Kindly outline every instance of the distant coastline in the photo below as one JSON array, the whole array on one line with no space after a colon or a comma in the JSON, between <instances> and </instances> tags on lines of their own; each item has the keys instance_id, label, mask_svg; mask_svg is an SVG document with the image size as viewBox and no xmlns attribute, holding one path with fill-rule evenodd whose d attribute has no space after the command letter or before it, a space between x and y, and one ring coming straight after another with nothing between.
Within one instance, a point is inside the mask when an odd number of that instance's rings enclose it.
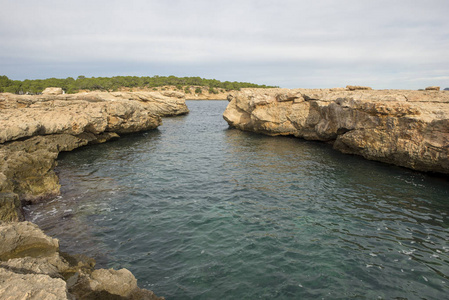
<instances>
[{"instance_id":1,"label":"distant coastline","mask_svg":"<svg viewBox=\"0 0 449 300\"><path fill-rule=\"evenodd\" d=\"M196 77L160 76L156 75L151 77L147 76L140 77L134 76L94 77L89 78L81 75L76 78L68 77L64 79L57 78L16 80L9 79L6 75L0 75L0 93L4 92L23 95L24 94L30 95L39 94L45 89L51 87L58 87L62 89L64 93L71 94L87 91L92 92L96 91L101 92L132 91L144 91L148 92L157 91L174 90L178 92L182 92L195 98L203 94L210 94L217 95L232 91L238 91L244 88L274 88L278 86L264 85L246 82L226 81Z\"/></svg>"}]
</instances>

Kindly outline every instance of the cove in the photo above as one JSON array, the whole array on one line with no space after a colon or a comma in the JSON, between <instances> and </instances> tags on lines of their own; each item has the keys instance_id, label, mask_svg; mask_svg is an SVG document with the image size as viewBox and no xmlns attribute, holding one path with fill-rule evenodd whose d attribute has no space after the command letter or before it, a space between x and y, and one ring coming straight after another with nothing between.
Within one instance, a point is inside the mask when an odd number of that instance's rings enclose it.
<instances>
[{"instance_id":1,"label":"cove","mask_svg":"<svg viewBox=\"0 0 449 300\"><path fill-rule=\"evenodd\" d=\"M447 296L449 280L449 218L449 189L447 181L409 170L338 153L325 144L286 137L270 137L230 129L221 116L228 101L187 101L190 115L164 119L160 129L127 136L113 142L80 149L60 156L58 170L62 186L61 196L47 203L27 207L27 219L37 224L48 234L60 239L62 249L93 256L101 267L128 268L137 278L141 286L169 299L263 299L275 297L282 299L414 298L443 299Z\"/></svg>"}]
</instances>

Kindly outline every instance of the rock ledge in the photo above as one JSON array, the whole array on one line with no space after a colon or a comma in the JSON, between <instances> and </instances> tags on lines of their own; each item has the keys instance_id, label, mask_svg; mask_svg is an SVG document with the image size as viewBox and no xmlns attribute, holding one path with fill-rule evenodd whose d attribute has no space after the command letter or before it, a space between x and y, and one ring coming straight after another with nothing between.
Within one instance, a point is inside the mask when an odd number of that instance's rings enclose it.
<instances>
[{"instance_id":1,"label":"rock ledge","mask_svg":"<svg viewBox=\"0 0 449 300\"><path fill-rule=\"evenodd\" d=\"M153 292L138 288L136 278L126 269L117 270L94 269L95 264L93 260L60 253L58 240L48 237L35 225L29 222L14 222L8 223L0 221L0 238L2 242L0 246L0 294L2 299L53 299L57 300L70 299L137 299L158 300L165 299L155 296ZM23 249L32 249L32 251L23 251Z\"/></svg>"},{"instance_id":2,"label":"rock ledge","mask_svg":"<svg viewBox=\"0 0 449 300\"><path fill-rule=\"evenodd\" d=\"M120 137L119 135L153 129L162 124L161 117L184 114L188 113L183 94L175 92L142 92L138 93L124 92L109 93L105 92L95 92L69 95L63 94L55 94L33 96L6 94L0 94L0 162L0 220L11 221L23 220L20 203L33 203L59 195L59 182L54 170L59 152L72 150L86 145L100 143Z\"/></svg>"},{"instance_id":3,"label":"rock ledge","mask_svg":"<svg viewBox=\"0 0 449 300\"><path fill-rule=\"evenodd\" d=\"M230 126L243 130L252 131L270 135L292 135L305 139L323 141L333 143L334 148L344 153L361 155L366 158L422 171L449 174L449 92L435 89L424 91L394 90L371 90L363 88L355 87L351 90L333 89L297 89L293 90L283 89L248 90L231 94L227 97L230 102L223 116Z\"/></svg>"},{"instance_id":4,"label":"rock ledge","mask_svg":"<svg viewBox=\"0 0 449 300\"><path fill-rule=\"evenodd\" d=\"M111 139L119 138L119 135L153 129L162 124L161 117L179 115L188 113L183 94L175 92L120 92L114 93L98 92L69 95L63 94L60 89L47 89L43 95L36 96L5 94L0 94L0 272L0 299L163 299L156 296L150 291L138 288L136 278L127 270L94 270L94 263L92 259L60 253L58 240L48 237L34 224L27 222L18 222L23 220L22 203L33 203L59 195L59 181L54 171L58 154L63 151L69 151L86 145L106 142Z\"/></svg>"}]
</instances>

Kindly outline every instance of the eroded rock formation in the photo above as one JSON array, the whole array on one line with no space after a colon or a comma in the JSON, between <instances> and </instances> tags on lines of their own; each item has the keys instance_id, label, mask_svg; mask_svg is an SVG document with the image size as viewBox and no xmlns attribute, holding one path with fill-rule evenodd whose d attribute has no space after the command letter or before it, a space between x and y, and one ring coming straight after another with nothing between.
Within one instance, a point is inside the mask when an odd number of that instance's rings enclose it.
<instances>
[{"instance_id":1,"label":"eroded rock formation","mask_svg":"<svg viewBox=\"0 0 449 300\"><path fill-rule=\"evenodd\" d=\"M79 256L72 256L60 252L58 240L47 236L35 225L29 222L0 222L0 299L53 299L57 300L70 299L142 299L154 300L162 299L150 291L138 288L136 278L126 269L116 270L94 269L95 264L94 260Z\"/></svg>"},{"instance_id":2,"label":"eroded rock formation","mask_svg":"<svg viewBox=\"0 0 449 300\"><path fill-rule=\"evenodd\" d=\"M0 219L11 221L23 220L18 200L26 203L35 202L57 195L59 191L59 182L54 170L59 152L72 150L85 145L104 142L123 134L153 129L161 124L161 116L168 116L188 113L183 94L174 92L161 93L157 92L142 92L138 93L122 92L113 93L101 92L68 95L60 94L32 96L22 96L10 94L0 94Z\"/></svg>"},{"instance_id":3,"label":"eroded rock formation","mask_svg":"<svg viewBox=\"0 0 449 300\"><path fill-rule=\"evenodd\" d=\"M229 95L229 104L223 116L230 126L243 130L252 131L270 135L292 135L305 139L332 142L335 149L344 153L360 155L368 159L380 161L417 170L449 174L449 92L433 90L422 91L394 90L379 91L366 89L318 89L314 90L300 89L291 90L285 89L267 89L263 90L247 90Z\"/></svg>"},{"instance_id":4,"label":"eroded rock formation","mask_svg":"<svg viewBox=\"0 0 449 300\"><path fill-rule=\"evenodd\" d=\"M188 113L183 94L174 92L141 92L137 93L123 92L112 93L98 92L69 95L63 95L59 89L49 89L42 95L36 96L0 94L0 299L164 299L155 296L151 291L138 288L136 278L127 270L94 270L94 263L92 259L60 253L58 241L47 236L33 223L23 222L22 203L33 203L59 194L59 181L54 171L58 154L63 151L69 151L82 146L104 142L123 134L153 129L161 124L161 117Z\"/></svg>"}]
</instances>

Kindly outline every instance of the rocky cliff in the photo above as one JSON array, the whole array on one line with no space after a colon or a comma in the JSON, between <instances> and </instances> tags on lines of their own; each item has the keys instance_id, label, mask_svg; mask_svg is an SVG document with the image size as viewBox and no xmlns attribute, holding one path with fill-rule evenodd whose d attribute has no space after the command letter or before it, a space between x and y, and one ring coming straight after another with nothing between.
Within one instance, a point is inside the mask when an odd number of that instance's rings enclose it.
<instances>
[{"instance_id":1,"label":"rocky cliff","mask_svg":"<svg viewBox=\"0 0 449 300\"><path fill-rule=\"evenodd\" d=\"M47 299L51 300L76 299L140 299L155 300L162 299L150 291L138 288L136 278L126 269L117 270L109 269L94 269L95 263L92 259L77 255L73 256L59 251L59 244L58 240L45 235L37 226L29 222L0 222L0 284L0 299Z\"/></svg>"},{"instance_id":2,"label":"rocky cliff","mask_svg":"<svg viewBox=\"0 0 449 300\"><path fill-rule=\"evenodd\" d=\"M449 174L449 92L434 90L419 91L399 90L373 90L361 87L330 89L281 89L247 90L231 94L227 97L230 102L223 116L230 126L243 130L272 135L293 135L300 138L322 141L333 143L334 148L344 153L361 155L366 158L418 170Z\"/></svg>"},{"instance_id":3,"label":"rocky cliff","mask_svg":"<svg viewBox=\"0 0 449 300\"><path fill-rule=\"evenodd\" d=\"M101 143L123 134L153 129L162 124L161 117L188 113L183 94L174 92L142 92L138 93L122 92L113 93L99 92L65 95L56 90L49 90L42 96L22 96L0 93L0 298L9 299L163 299L157 297L150 291L138 289L135 277L127 270L94 270L93 260L86 258L60 253L58 241L43 234L37 226L28 222L23 222L22 204L36 202L59 194L59 182L54 170L58 153L91 144Z\"/></svg>"},{"instance_id":4,"label":"rocky cliff","mask_svg":"<svg viewBox=\"0 0 449 300\"><path fill-rule=\"evenodd\" d=\"M57 195L59 191L58 179L53 170L55 166L58 153L62 151L69 151L85 145L104 142L110 139L117 138L122 134L154 129L161 124L161 116L168 116L188 113L183 94L174 92L161 93L157 92L138 93L120 92L114 93L94 92L73 95L51 94L36 96L22 96L10 94L0 94L0 219L12 221L23 220L19 202L34 202Z\"/></svg>"}]
</instances>

